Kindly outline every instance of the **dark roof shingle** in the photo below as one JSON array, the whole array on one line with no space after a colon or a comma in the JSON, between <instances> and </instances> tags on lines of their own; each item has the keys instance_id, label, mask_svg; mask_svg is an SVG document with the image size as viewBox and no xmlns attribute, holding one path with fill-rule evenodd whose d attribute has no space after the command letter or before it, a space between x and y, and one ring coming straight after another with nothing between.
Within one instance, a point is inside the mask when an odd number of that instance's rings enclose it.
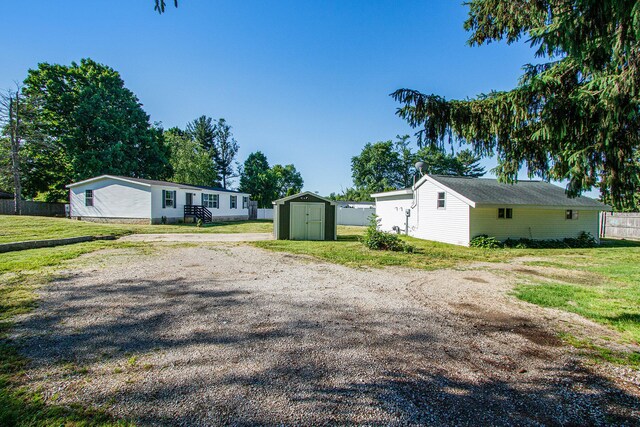
<instances>
[{"instance_id":1,"label":"dark roof shingle","mask_svg":"<svg viewBox=\"0 0 640 427\"><path fill-rule=\"evenodd\" d=\"M571 198L567 196L564 189L550 183L541 181L519 181L513 184L499 182L495 179L436 175L430 175L431 178L477 204L496 205L524 205L547 206L556 206L581 208L600 208L606 211L610 207L592 198L582 196Z\"/></svg>"}]
</instances>

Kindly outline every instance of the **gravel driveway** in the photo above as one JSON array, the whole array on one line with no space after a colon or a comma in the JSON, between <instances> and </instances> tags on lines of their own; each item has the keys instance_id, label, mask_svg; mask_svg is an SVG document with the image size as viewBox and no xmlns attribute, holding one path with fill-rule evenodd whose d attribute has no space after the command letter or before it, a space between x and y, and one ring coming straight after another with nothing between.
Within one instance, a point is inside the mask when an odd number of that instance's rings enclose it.
<instances>
[{"instance_id":1,"label":"gravel driveway","mask_svg":"<svg viewBox=\"0 0 640 427\"><path fill-rule=\"evenodd\" d=\"M160 246L150 255L94 253L83 258L84 266L43 290L40 308L17 324L17 335L23 337L23 352L34 361L28 386L42 386L47 398L99 406L117 416L129 418L143 425L303 425L336 424L403 425L435 424L446 425L637 424L640 418L637 385L609 379L598 367L586 368L548 328L553 319L540 309L508 297L509 283L485 270L424 272L396 269L378 270L352 269L292 255L269 252L247 246L228 244L222 246L176 247Z\"/></svg>"}]
</instances>

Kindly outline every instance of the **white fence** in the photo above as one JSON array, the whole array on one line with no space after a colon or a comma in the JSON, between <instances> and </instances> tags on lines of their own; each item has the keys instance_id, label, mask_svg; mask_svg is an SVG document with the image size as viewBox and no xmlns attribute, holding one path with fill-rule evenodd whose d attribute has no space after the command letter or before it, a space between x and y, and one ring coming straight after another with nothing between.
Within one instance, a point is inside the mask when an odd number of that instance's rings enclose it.
<instances>
[{"instance_id":1,"label":"white fence","mask_svg":"<svg viewBox=\"0 0 640 427\"><path fill-rule=\"evenodd\" d=\"M603 212L601 215L601 233L602 237L609 238L640 239L640 212L626 213L619 213Z\"/></svg>"},{"instance_id":2,"label":"white fence","mask_svg":"<svg viewBox=\"0 0 640 427\"><path fill-rule=\"evenodd\" d=\"M273 220L273 209L259 208L261 209L257 209L257 218L255 219L269 219Z\"/></svg>"},{"instance_id":3,"label":"white fence","mask_svg":"<svg viewBox=\"0 0 640 427\"><path fill-rule=\"evenodd\" d=\"M369 224L370 216L375 213L375 208L346 208L338 207L337 212L337 225L347 225L364 226Z\"/></svg>"}]
</instances>

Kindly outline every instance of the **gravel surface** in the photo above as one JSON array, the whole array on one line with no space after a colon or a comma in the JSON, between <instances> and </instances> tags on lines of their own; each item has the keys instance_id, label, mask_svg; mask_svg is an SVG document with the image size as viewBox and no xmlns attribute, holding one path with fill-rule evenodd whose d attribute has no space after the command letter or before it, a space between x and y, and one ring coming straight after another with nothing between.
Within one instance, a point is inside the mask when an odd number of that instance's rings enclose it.
<instances>
[{"instance_id":1,"label":"gravel surface","mask_svg":"<svg viewBox=\"0 0 640 427\"><path fill-rule=\"evenodd\" d=\"M122 237L120 240L124 241L145 242L244 242L253 241L272 240L274 236L270 233L167 233L165 234L134 234Z\"/></svg>"},{"instance_id":2,"label":"gravel surface","mask_svg":"<svg viewBox=\"0 0 640 427\"><path fill-rule=\"evenodd\" d=\"M638 424L640 403L635 380L613 379L599 366L588 368L550 330L562 316L518 301L508 295L510 285L503 276L482 269L427 272L397 269L375 270L348 268L289 254L275 253L236 244L192 247L159 247L152 255L95 253L84 257L83 266L42 290L41 307L18 323L15 336L23 342L23 352L34 362L26 385L42 388L47 398L98 406L119 417L125 417L143 425L311 425L332 424L403 425L585 425Z\"/></svg>"}]
</instances>

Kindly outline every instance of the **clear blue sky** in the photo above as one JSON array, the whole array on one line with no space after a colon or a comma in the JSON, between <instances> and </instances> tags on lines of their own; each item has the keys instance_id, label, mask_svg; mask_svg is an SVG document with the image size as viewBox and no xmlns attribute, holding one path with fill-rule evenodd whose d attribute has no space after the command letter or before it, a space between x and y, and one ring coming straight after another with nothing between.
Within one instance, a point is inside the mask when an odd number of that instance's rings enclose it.
<instances>
[{"instance_id":1,"label":"clear blue sky","mask_svg":"<svg viewBox=\"0 0 640 427\"><path fill-rule=\"evenodd\" d=\"M468 10L458 1L242 1L180 0L178 10L171 6L163 16L153 12L153 0L7 0L0 3L0 38L3 42L3 53L0 57L0 88L9 88L14 80L23 81L27 71L41 62L69 64L86 56L119 70L126 84L138 97L152 120L162 122L165 127L180 126L201 114L228 119L240 146L239 159L241 163L251 151L262 150L271 164L294 164L302 172L306 189L326 194L351 186L350 160L365 144L413 132L395 113L397 105L388 95L398 88L407 87L452 98L470 97L494 89L508 89L515 85L525 63L534 61L532 50L524 43L510 47L502 43L472 48L465 45L468 35L462 27ZM491 168L496 163L489 159L484 162Z\"/></svg>"}]
</instances>

